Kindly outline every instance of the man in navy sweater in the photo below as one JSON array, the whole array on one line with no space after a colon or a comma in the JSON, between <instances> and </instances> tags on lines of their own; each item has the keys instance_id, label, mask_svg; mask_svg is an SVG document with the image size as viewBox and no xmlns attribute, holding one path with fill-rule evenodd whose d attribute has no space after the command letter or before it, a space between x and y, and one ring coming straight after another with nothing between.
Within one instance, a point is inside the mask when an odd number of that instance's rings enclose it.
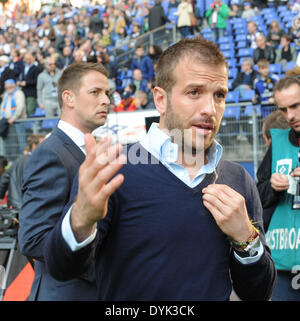
<instances>
[{"instance_id":1,"label":"man in navy sweater","mask_svg":"<svg viewBox=\"0 0 300 321\"><path fill-rule=\"evenodd\" d=\"M276 272L265 239L262 223L262 209L255 183L241 166L221 159L222 148L215 140L225 108L225 100L227 92L228 68L224 57L215 44L202 38L184 39L168 48L160 57L157 65L156 86L153 91L155 105L160 114L160 124L153 124L148 133L142 141L127 148L127 156L121 152L121 144L112 145L109 137L97 144L91 135L85 135L87 156L79 171L72 193L76 200L45 240L44 253L47 270L58 280L68 280L84 272L87 265L93 260L97 274L98 300L228 300L233 287L242 300L269 300L276 280Z\"/></svg>"}]
</instances>

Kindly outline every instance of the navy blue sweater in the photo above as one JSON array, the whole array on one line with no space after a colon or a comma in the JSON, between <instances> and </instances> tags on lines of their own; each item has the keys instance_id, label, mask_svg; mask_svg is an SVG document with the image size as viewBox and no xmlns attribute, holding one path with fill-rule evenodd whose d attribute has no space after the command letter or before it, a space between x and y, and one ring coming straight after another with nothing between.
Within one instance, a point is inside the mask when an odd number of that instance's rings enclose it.
<instances>
[{"instance_id":1,"label":"navy blue sweater","mask_svg":"<svg viewBox=\"0 0 300 321\"><path fill-rule=\"evenodd\" d=\"M160 163L155 165L127 164L121 170L126 180L110 199L107 217L98 224L98 233L95 242L76 252L72 252L62 238L60 224L49 234L45 249L45 260L50 273L56 278L65 280L82 273L94 254L98 288L98 300L228 300L232 289L230 274L235 289L243 299L269 299L275 278L274 267L262 233L261 240L265 247L264 254L256 264L242 265L233 256L230 244L226 236L218 227L209 211L202 204L202 189L213 181L214 175L208 175L196 188L189 188ZM241 166L221 160L217 170L219 175L218 182L229 186L245 197L249 215L258 226L262 230L262 209L254 182Z\"/></svg>"}]
</instances>

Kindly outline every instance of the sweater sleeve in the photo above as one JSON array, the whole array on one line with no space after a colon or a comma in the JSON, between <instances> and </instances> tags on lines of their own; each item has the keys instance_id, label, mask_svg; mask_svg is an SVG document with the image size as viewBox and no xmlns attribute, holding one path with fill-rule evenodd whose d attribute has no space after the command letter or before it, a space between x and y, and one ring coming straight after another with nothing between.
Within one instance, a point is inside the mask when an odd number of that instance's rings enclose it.
<instances>
[{"instance_id":1,"label":"sweater sleeve","mask_svg":"<svg viewBox=\"0 0 300 321\"><path fill-rule=\"evenodd\" d=\"M253 223L260 231L260 240L264 248L264 253L258 261L250 264L241 264L234 256L233 251L231 252L230 267L233 287L238 296L243 300L267 300L271 297L276 280L276 272L273 260L272 261L270 250L266 244L266 243L263 225L262 208L258 192L254 182L246 172L244 183L247 188L245 198L249 217Z\"/></svg>"}]
</instances>

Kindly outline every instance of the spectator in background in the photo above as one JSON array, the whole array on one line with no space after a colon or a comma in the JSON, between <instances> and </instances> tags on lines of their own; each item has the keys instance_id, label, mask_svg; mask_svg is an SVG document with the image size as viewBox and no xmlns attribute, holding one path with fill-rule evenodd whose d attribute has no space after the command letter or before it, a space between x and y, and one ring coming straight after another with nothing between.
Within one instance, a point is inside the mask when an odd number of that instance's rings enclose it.
<instances>
[{"instance_id":1,"label":"spectator in background","mask_svg":"<svg viewBox=\"0 0 300 321\"><path fill-rule=\"evenodd\" d=\"M232 89L239 92L240 96L243 97L246 90L250 90L253 89L254 81L257 76L257 73L253 68L254 63L252 58L245 58L242 63L241 68L241 72L240 70L238 74L232 85Z\"/></svg>"},{"instance_id":2,"label":"spectator in background","mask_svg":"<svg viewBox=\"0 0 300 321\"><path fill-rule=\"evenodd\" d=\"M100 14L98 9L96 8L92 11L91 15L89 29L94 33L101 33L103 28L103 22L101 18L100 19Z\"/></svg>"},{"instance_id":3,"label":"spectator in background","mask_svg":"<svg viewBox=\"0 0 300 321\"><path fill-rule=\"evenodd\" d=\"M27 117L26 113L26 109L25 96L22 90L17 88L16 83L14 79L9 79L5 81L5 91L3 96L3 100L1 106L1 118L5 118L8 120L9 126L7 137L5 139L5 145L6 153L7 157L11 160L15 159L19 154L23 152L26 146L26 137L25 124L21 122L14 122L18 119L22 119Z\"/></svg>"},{"instance_id":4,"label":"spectator in background","mask_svg":"<svg viewBox=\"0 0 300 321\"><path fill-rule=\"evenodd\" d=\"M163 26L168 22L170 22L170 21L165 14L163 7L161 5L161 0L155 0L155 4L154 5L149 11L148 17L149 31L151 31ZM161 29L155 32L154 35L154 43L158 45L160 45L165 35L165 29L164 31L162 27Z\"/></svg>"},{"instance_id":5,"label":"spectator in background","mask_svg":"<svg viewBox=\"0 0 300 321\"><path fill-rule=\"evenodd\" d=\"M74 63L78 63L83 62L84 57L84 53L81 49L78 49L74 50L73 56L74 58Z\"/></svg>"},{"instance_id":6,"label":"spectator in background","mask_svg":"<svg viewBox=\"0 0 300 321\"><path fill-rule=\"evenodd\" d=\"M10 68L14 71L14 75L15 79L18 79L20 74L22 70L22 66L23 64L19 50L18 50L14 48L11 50L10 57L11 57Z\"/></svg>"},{"instance_id":7,"label":"spectator in background","mask_svg":"<svg viewBox=\"0 0 300 321\"><path fill-rule=\"evenodd\" d=\"M120 28L125 28L126 26L126 21L124 17L121 13L120 9L118 7L114 7L113 14L109 16L109 26L108 30L112 37L116 36L114 35L120 33Z\"/></svg>"},{"instance_id":8,"label":"spectator in background","mask_svg":"<svg viewBox=\"0 0 300 321\"><path fill-rule=\"evenodd\" d=\"M148 52L148 54L152 61L154 72L156 69L156 64L159 57L162 53L162 48L160 46L154 45L149 45Z\"/></svg>"},{"instance_id":9,"label":"spectator in background","mask_svg":"<svg viewBox=\"0 0 300 321\"><path fill-rule=\"evenodd\" d=\"M133 47L137 46L137 40L138 38L141 34L141 29L139 24L140 23L134 22L132 24L132 31L129 37L130 41L130 45L128 45L132 48L135 48Z\"/></svg>"},{"instance_id":10,"label":"spectator in background","mask_svg":"<svg viewBox=\"0 0 300 321\"><path fill-rule=\"evenodd\" d=\"M277 20L273 20L269 26L269 30L267 36L267 44L271 46L276 50L280 44L281 38L284 34L284 31L280 26Z\"/></svg>"},{"instance_id":11,"label":"spectator in background","mask_svg":"<svg viewBox=\"0 0 300 321\"><path fill-rule=\"evenodd\" d=\"M137 107L135 103L135 99L132 95L132 94L129 90L125 89L125 90L122 95L121 94L122 99L119 105L112 109L116 112L120 112L133 111L137 110Z\"/></svg>"},{"instance_id":12,"label":"spectator in background","mask_svg":"<svg viewBox=\"0 0 300 321\"><path fill-rule=\"evenodd\" d=\"M25 95L26 101L26 109L27 117L34 113L37 105L36 99L37 97L37 90L36 88L37 84L37 80L40 70L35 64L35 60L32 54L29 52L24 55L24 64L18 82L17 80L17 85L21 87Z\"/></svg>"},{"instance_id":13,"label":"spectator in background","mask_svg":"<svg viewBox=\"0 0 300 321\"><path fill-rule=\"evenodd\" d=\"M25 154L21 154L4 173L0 180L0 199L4 198L7 191L7 206L12 207L16 209L20 209L22 204L23 199L22 186L23 170L26 162L27 162L29 157L35 148L45 139L45 135L41 134L34 134L27 137L27 147L29 152Z\"/></svg>"},{"instance_id":14,"label":"spectator in background","mask_svg":"<svg viewBox=\"0 0 300 321\"><path fill-rule=\"evenodd\" d=\"M128 49L128 45L130 37L129 37L127 33L126 28L122 27L117 35L115 43L115 47L119 49L117 49L117 54L121 54L124 53L126 48Z\"/></svg>"},{"instance_id":15,"label":"spectator in background","mask_svg":"<svg viewBox=\"0 0 300 321\"><path fill-rule=\"evenodd\" d=\"M148 81L153 78L155 74L151 58L147 55L145 53L144 46L140 45L136 47L134 59L133 57L131 64L131 68L132 72L135 69L140 69L142 73L143 79L144 80Z\"/></svg>"},{"instance_id":16,"label":"spectator in background","mask_svg":"<svg viewBox=\"0 0 300 321\"><path fill-rule=\"evenodd\" d=\"M273 48L266 43L266 38L264 34L262 33L261 33L256 37L256 41L257 47L254 51L253 56L254 63L257 64L259 60L264 59L268 60L269 63L273 64L275 61L275 52Z\"/></svg>"},{"instance_id":17,"label":"spectator in background","mask_svg":"<svg viewBox=\"0 0 300 321\"><path fill-rule=\"evenodd\" d=\"M269 73L269 63L267 59L262 59L257 63L258 69L258 75L254 81L254 85L255 95L253 99L253 103L266 103L262 106L263 116L265 116L270 112L270 108L265 104L274 104L273 91L274 87L276 83L279 79L278 75Z\"/></svg>"},{"instance_id":18,"label":"spectator in background","mask_svg":"<svg viewBox=\"0 0 300 321\"><path fill-rule=\"evenodd\" d=\"M142 110L146 109L147 103L147 93L146 93L142 91L137 91L135 94L135 103L137 110Z\"/></svg>"},{"instance_id":19,"label":"spectator in background","mask_svg":"<svg viewBox=\"0 0 300 321\"><path fill-rule=\"evenodd\" d=\"M139 69L137 68L133 70L133 83L136 87L136 90L141 91L148 92L148 80L144 79L142 73L143 72Z\"/></svg>"},{"instance_id":20,"label":"spectator in background","mask_svg":"<svg viewBox=\"0 0 300 321\"><path fill-rule=\"evenodd\" d=\"M242 15L243 11L240 6L240 3L237 1L231 1L231 9L229 13L229 14L231 18L234 17L240 18Z\"/></svg>"},{"instance_id":21,"label":"spectator in background","mask_svg":"<svg viewBox=\"0 0 300 321\"><path fill-rule=\"evenodd\" d=\"M37 100L39 107L45 111L47 117L60 116L60 109L58 101L58 96L57 89L58 81L62 73L62 71L57 68L55 60L53 57L47 57L45 60L45 68L43 72L39 74L37 81Z\"/></svg>"},{"instance_id":22,"label":"spectator in background","mask_svg":"<svg viewBox=\"0 0 300 321\"><path fill-rule=\"evenodd\" d=\"M256 49L257 47L256 38L261 34L258 31L257 25L256 22L253 21L249 21L247 24L247 31L248 29L247 40L248 44L251 48Z\"/></svg>"},{"instance_id":23,"label":"spectator in background","mask_svg":"<svg viewBox=\"0 0 300 321\"><path fill-rule=\"evenodd\" d=\"M177 22L177 26L181 35L181 38L184 38L192 34L191 25L191 21L190 14L193 14L193 8L191 4L190 5L189 0L181 0L180 5L179 3L177 13L178 17Z\"/></svg>"},{"instance_id":24,"label":"spectator in background","mask_svg":"<svg viewBox=\"0 0 300 321\"><path fill-rule=\"evenodd\" d=\"M205 16L208 20L208 24L212 29L214 40L217 43L219 38L224 36L224 33L226 29L226 21L229 17L229 13L230 11L228 6L220 0L217 0L210 4L210 8L206 11Z\"/></svg>"},{"instance_id":25,"label":"spectator in background","mask_svg":"<svg viewBox=\"0 0 300 321\"><path fill-rule=\"evenodd\" d=\"M296 63L297 57L297 51L296 47L291 46L291 36L286 34L285 34L281 36L280 45L281 43L282 48L277 49L276 54L276 58L275 63L281 63L283 68L284 70L287 62L295 61Z\"/></svg>"},{"instance_id":26,"label":"spectator in background","mask_svg":"<svg viewBox=\"0 0 300 321\"><path fill-rule=\"evenodd\" d=\"M62 55L57 59L56 63L58 68L62 70L63 70L67 67L72 63L74 62L74 58L71 47L70 46L66 46L63 48Z\"/></svg>"},{"instance_id":27,"label":"spectator in background","mask_svg":"<svg viewBox=\"0 0 300 321\"><path fill-rule=\"evenodd\" d=\"M16 79L14 71L9 67L9 57L5 55L1 55L0 58L0 96L2 95L5 89L5 81L9 79ZM1 103L1 99L0 97L0 101Z\"/></svg>"},{"instance_id":28,"label":"spectator in background","mask_svg":"<svg viewBox=\"0 0 300 321\"><path fill-rule=\"evenodd\" d=\"M242 18L247 19L245 20L249 20L252 17L256 15L256 14L255 10L251 7L251 3L248 1L244 3L244 7L242 15Z\"/></svg>"}]
</instances>

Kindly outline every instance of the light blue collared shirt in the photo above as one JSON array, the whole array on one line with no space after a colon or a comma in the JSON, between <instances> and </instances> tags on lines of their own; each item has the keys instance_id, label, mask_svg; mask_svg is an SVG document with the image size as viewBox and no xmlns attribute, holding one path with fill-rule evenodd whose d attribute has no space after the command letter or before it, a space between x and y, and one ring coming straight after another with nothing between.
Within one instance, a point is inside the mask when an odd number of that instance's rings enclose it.
<instances>
[{"instance_id":1,"label":"light blue collared shirt","mask_svg":"<svg viewBox=\"0 0 300 321\"><path fill-rule=\"evenodd\" d=\"M140 142L143 147L156 158L166 167L177 177L187 185L192 188L196 186L201 183L207 174L213 173L217 166L222 155L222 146L216 141L214 141L207 154L208 160L207 164L203 165L195 176L191 182L191 180L187 170L183 165L176 163L178 156L178 145L172 142L170 136L169 136L159 128L157 123L152 123L152 124L147 134Z\"/></svg>"},{"instance_id":2,"label":"light blue collared shirt","mask_svg":"<svg viewBox=\"0 0 300 321\"><path fill-rule=\"evenodd\" d=\"M186 169L181 165L176 163L178 156L178 145L173 143L168 135L159 128L157 123L153 123L150 128L147 134L140 142L142 146L165 166L177 177L187 185L192 188L201 183L207 174L213 173L217 166L222 156L222 146L216 141L213 142L207 154L208 160L207 164L203 165L195 176L192 181ZM63 237L71 249L74 251L78 250L93 241L96 235L96 231L81 243L78 243L75 238L71 228L70 219L71 207L62 222L62 233ZM254 263L259 260L262 255L264 250L261 242L258 242L257 248L254 249L258 252L255 256L242 258L234 252L235 258L243 264L247 264Z\"/></svg>"}]
</instances>

